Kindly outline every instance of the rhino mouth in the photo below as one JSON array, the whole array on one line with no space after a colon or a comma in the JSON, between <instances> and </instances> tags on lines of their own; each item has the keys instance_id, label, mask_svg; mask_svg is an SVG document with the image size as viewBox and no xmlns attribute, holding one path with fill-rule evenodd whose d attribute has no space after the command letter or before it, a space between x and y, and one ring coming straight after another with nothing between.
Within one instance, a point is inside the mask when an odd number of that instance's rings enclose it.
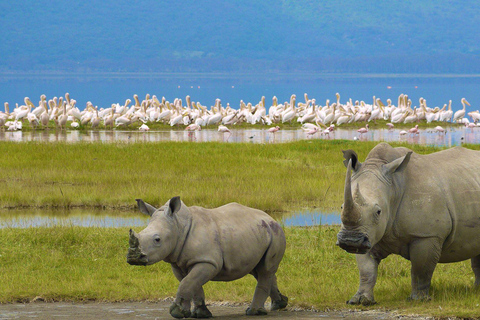
<instances>
[{"instance_id":1,"label":"rhino mouth","mask_svg":"<svg viewBox=\"0 0 480 320\"><path fill-rule=\"evenodd\" d=\"M359 232L341 230L337 236L337 241L336 245L346 251L350 253L359 254L366 254L372 247L367 235L363 233Z\"/></svg>"},{"instance_id":2,"label":"rhino mouth","mask_svg":"<svg viewBox=\"0 0 480 320\"><path fill-rule=\"evenodd\" d=\"M148 259L146 255L141 252L138 248L129 248L127 256L127 262L131 265L137 265L146 266L148 263Z\"/></svg>"}]
</instances>

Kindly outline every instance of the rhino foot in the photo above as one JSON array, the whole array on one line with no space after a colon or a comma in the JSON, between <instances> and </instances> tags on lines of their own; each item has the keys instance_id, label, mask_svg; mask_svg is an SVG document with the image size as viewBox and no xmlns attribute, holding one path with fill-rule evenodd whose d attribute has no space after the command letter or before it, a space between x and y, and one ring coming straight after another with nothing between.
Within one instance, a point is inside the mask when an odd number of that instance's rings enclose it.
<instances>
[{"instance_id":1,"label":"rhino foot","mask_svg":"<svg viewBox=\"0 0 480 320\"><path fill-rule=\"evenodd\" d=\"M267 315L267 312L265 308L252 308L248 307L246 311L246 315L252 316L253 315Z\"/></svg>"},{"instance_id":2,"label":"rhino foot","mask_svg":"<svg viewBox=\"0 0 480 320\"><path fill-rule=\"evenodd\" d=\"M212 314L208 309L205 304L195 307L192 313L191 317L194 318L211 318L212 316Z\"/></svg>"},{"instance_id":3,"label":"rhino foot","mask_svg":"<svg viewBox=\"0 0 480 320\"><path fill-rule=\"evenodd\" d=\"M284 296L285 295L280 294L281 299L279 300L272 301L271 308L272 311L277 310L278 310L282 309L286 307L288 303L288 297Z\"/></svg>"},{"instance_id":4,"label":"rhino foot","mask_svg":"<svg viewBox=\"0 0 480 320\"><path fill-rule=\"evenodd\" d=\"M184 309L179 305L174 302L170 307L170 314L175 318L179 318L179 319L183 318L187 318L191 317L191 311L189 310Z\"/></svg>"},{"instance_id":5,"label":"rhino foot","mask_svg":"<svg viewBox=\"0 0 480 320\"><path fill-rule=\"evenodd\" d=\"M359 305L368 306L376 304L376 302L373 297L368 297L364 294L355 294L351 299L346 302L348 304L355 305Z\"/></svg>"}]
</instances>

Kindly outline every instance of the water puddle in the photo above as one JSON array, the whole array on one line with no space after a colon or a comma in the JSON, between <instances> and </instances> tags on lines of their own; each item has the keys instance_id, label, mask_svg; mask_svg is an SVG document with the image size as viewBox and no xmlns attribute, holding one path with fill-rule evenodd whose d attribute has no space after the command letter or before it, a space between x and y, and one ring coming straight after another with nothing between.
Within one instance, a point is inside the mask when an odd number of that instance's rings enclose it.
<instances>
[{"instance_id":1,"label":"water puddle","mask_svg":"<svg viewBox=\"0 0 480 320\"><path fill-rule=\"evenodd\" d=\"M0 131L0 141L26 142L30 141L47 142L101 142L105 143L122 142L149 142L172 141L208 142L212 141L234 143L280 143L311 139L322 139L333 140L337 139L370 141L403 142L416 144L451 147L465 143L480 143L480 127L469 128L457 126L453 127L446 127L446 135L435 132L431 129L421 129L419 134L400 134L401 129L373 129L364 134L359 134L356 129L345 129L339 128L328 134L317 133L310 135L301 129L281 130L273 134L264 129L239 129L231 128L231 133L221 133L214 129L206 129L194 132L188 132L181 130L171 130L142 132L134 131L100 130L96 131L68 131L60 132L52 130L45 131L7 132Z\"/></svg>"},{"instance_id":2,"label":"water puddle","mask_svg":"<svg viewBox=\"0 0 480 320\"><path fill-rule=\"evenodd\" d=\"M137 212L129 212L102 210L95 211L89 210L75 210L66 211L46 210L4 210L0 211L0 228L26 228L43 227L66 226L95 227L109 228L128 227L145 227L148 223L149 217ZM285 226L305 226L341 224L340 217L338 212L326 213L318 211L303 211L301 212L286 213L275 217L275 219Z\"/></svg>"}]
</instances>

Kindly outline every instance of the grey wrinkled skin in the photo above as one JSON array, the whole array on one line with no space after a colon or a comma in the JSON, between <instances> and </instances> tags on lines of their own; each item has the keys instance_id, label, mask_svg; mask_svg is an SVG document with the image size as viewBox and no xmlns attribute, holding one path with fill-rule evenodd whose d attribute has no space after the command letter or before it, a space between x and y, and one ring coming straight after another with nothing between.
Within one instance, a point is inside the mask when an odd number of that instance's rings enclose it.
<instances>
[{"instance_id":1,"label":"grey wrinkled skin","mask_svg":"<svg viewBox=\"0 0 480 320\"><path fill-rule=\"evenodd\" d=\"M235 203L231 203L215 209L207 209L195 206L187 207L177 196L158 209L137 198L140 211L151 216L148 226L138 234L131 230L127 258L128 263L134 265L149 265L161 261L170 263L175 276L180 282L175 300L170 309L170 314L176 318L209 318L213 316L205 305L205 298L202 286L209 281L233 281L251 273L256 279L257 284L252 302L246 311L247 315L266 315L264 306L266 299L270 296L272 303L271 310L277 310L287 307L288 298L280 293L277 286L276 273L285 251L286 245L285 235L280 225L265 212Z\"/></svg>"},{"instance_id":2,"label":"grey wrinkled skin","mask_svg":"<svg viewBox=\"0 0 480 320\"><path fill-rule=\"evenodd\" d=\"M458 147L427 155L419 155L406 148L393 148L385 143L381 143L371 150L364 163L360 163L356 154L352 149L344 151L345 164L347 168L342 215L342 227L337 236L337 245L348 252L355 253L360 276L360 283L357 293L346 303L368 305L375 304L373 289L376 283L378 266L381 260L392 254L397 254L411 261L411 280L412 290L409 300L430 300L429 290L433 273L437 263L456 262L471 259L471 264L475 277L475 286L480 284L480 152Z\"/></svg>"}]
</instances>

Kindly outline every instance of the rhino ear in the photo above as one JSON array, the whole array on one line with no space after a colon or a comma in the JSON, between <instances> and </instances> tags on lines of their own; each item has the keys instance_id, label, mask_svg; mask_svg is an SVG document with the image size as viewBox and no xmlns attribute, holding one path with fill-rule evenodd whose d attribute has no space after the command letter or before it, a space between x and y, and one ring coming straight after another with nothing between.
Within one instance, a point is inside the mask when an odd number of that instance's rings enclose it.
<instances>
[{"instance_id":1,"label":"rhino ear","mask_svg":"<svg viewBox=\"0 0 480 320\"><path fill-rule=\"evenodd\" d=\"M395 160L389 163L382 166L384 174L392 174L396 172L400 172L404 170L406 167L410 159L411 155L414 152L410 151L406 155Z\"/></svg>"},{"instance_id":2,"label":"rhino ear","mask_svg":"<svg viewBox=\"0 0 480 320\"><path fill-rule=\"evenodd\" d=\"M177 196L170 199L169 204L165 211L166 214L170 216L172 216L180 210L182 204L179 196Z\"/></svg>"},{"instance_id":3,"label":"rhino ear","mask_svg":"<svg viewBox=\"0 0 480 320\"><path fill-rule=\"evenodd\" d=\"M349 160L351 160L352 168L354 171L358 171L360 169L361 165L362 164L358 161L358 157L355 151L349 149L347 150L342 150L345 161L344 159L343 164L346 166L344 167L348 167Z\"/></svg>"},{"instance_id":4,"label":"rhino ear","mask_svg":"<svg viewBox=\"0 0 480 320\"><path fill-rule=\"evenodd\" d=\"M158 209L149 204L145 202L141 199L136 199L140 212L141 212L147 215L152 216L155 211Z\"/></svg>"}]
</instances>

